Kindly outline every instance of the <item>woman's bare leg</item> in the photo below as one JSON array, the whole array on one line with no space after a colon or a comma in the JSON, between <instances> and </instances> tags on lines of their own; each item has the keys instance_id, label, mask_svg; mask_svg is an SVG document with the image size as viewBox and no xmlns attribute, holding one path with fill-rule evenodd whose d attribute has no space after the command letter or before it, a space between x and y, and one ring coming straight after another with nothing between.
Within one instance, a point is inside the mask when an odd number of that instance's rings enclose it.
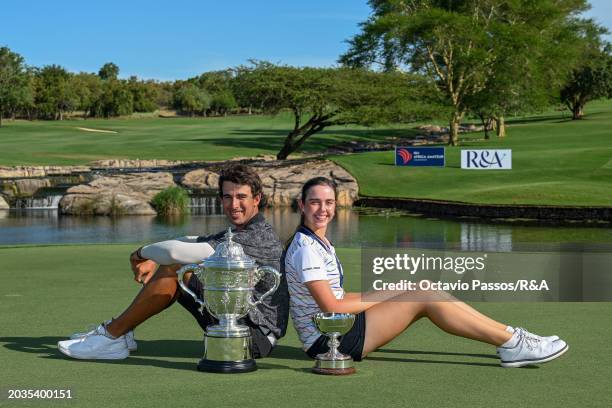
<instances>
[{"instance_id":1,"label":"woman's bare leg","mask_svg":"<svg viewBox=\"0 0 612 408\"><path fill-rule=\"evenodd\" d=\"M364 356L392 340L400 334L415 321L423 317L427 317L437 326L448 333L484 342L498 346L508 341L512 335L505 330L506 326L478 313L471 312L472 308L462 302L449 300L450 295L444 292L426 291L419 291L419 294L414 292L401 294L390 300L376 305L366 311L367 322L363 354ZM489 320L495 323L491 324Z\"/></svg>"},{"instance_id":2,"label":"woman's bare leg","mask_svg":"<svg viewBox=\"0 0 612 408\"><path fill-rule=\"evenodd\" d=\"M494 327L504 330L509 326L493 319L483 314L464 302L458 300L454 302L458 306L462 308L476 317L480 319L484 322Z\"/></svg>"},{"instance_id":3,"label":"woman's bare leg","mask_svg":"<svg viewBox=\"0 0 612 408\"><path fill-rule=\"evenodd\" d=\"M497 321L483 314L464 302L459 300L448 292L440 291L412 291L414 299L411 301L420 300L441 300L455 303L458 307L462 308L484 322L494 327L506 330L507 325ZM362 294L362 300L367 302L368 300L373 301L389 301L403 294L393 291L373 291ZM407 292L404 293L408 296Z\"/></svg>"}]
</instances>

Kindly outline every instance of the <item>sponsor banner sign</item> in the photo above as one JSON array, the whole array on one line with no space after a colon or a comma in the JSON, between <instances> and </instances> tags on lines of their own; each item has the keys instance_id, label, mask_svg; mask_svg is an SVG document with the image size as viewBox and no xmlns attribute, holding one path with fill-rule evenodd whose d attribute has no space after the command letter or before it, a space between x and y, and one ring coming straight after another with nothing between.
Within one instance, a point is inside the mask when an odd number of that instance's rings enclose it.
<instances>
[{"instance_id":1,"label":"sponsor banner sign","mask_svg":"<svg viewBox=\"0 0 612 408\"><path fill-rule=\"evenodd\" d=\"M480 150L476 149L463 149L461 152L461 168L464 169L487 170L508 170L512 169L512 153L511 149L484 149Z\"/></svg>"},{"instance_id":2,"label":"sponsor banner sign","mask_svg":"<svg viewBox=\"0 0 612 408\"><path fill-rule=\"evenodd\" d=\"M395 154L395 166L424 166L445 167L445 151L444 147L396 147Z\"/></svg>"}]
</instances>

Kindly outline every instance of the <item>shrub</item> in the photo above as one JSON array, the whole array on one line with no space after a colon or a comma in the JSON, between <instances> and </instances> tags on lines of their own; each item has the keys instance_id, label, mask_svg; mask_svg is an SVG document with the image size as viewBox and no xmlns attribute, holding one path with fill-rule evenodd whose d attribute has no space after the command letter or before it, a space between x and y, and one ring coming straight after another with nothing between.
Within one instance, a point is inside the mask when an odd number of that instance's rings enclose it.
<instances>
[{"instance_id":1,"label":"shrub","mask_svg":"<svg viewBox=\"0 0 612 408\"><path fill-rule=\"evenodd\" d=\"M181 187L176 186L167 188L161 191L152 199L151 204L160 215L168 215L183 214L187 212L190 198L187 192Z\"/></svg>"}]
</instances>

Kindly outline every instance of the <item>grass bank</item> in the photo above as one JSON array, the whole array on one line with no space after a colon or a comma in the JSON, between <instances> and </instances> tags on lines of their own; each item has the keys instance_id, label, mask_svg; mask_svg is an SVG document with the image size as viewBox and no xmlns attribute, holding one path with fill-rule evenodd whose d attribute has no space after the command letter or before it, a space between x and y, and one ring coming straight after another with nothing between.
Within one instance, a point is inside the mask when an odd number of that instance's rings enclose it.
<instances>
[{"instance_id":1,"label":"grass bank","mask_svg":"<svg viewBox=\"0 0 612 408\"><path fill-rule=\"evenodd\" d=\"M361 196L399 197L456 201L471 203L585 206L612 206L612 117L612 102L600 103L590 105L590 112L584 120L576 121L561 118L561 114L509 121L508 137L501 139L494 138L484 142L482 133L472 133L463 140L462 147L446 147L446 168L394 167L394 152L376 152L332 157L358 179ZM460 151L464 148L512 148L513 170L481 171L460 169Z\"/></svg>"},{"instance_id":2,"label":"grass bank","mask_svg":"<svg viewBox=\"0 0 612 408\"><path fill-rule=\"evenodd\" d=\"M118 314L139 290L131 279L127 258L134 245L89 245L82 246L0 247L1 266L0 271L0 360L0 385L2 389L72 389L75 399L64 404L77 407L116 406L142 407L193 406L233 406L268 407L271 400L297 407L323 407L347 405L358 407L391 406L431 407L437 406L512 407L523 405L543 407L574 406L609 406L608 381L612 357L606 351L612 329L604 323L612 312L612 303L565 303L477 304L477 308L499 320L528 327L539 333L561 335L572 347L564 357L547 365L531 369L501 369L492 346L451 336L440 331L427 321L419 321L405 333L358 365L357 375L342 377L315 376L309 372L312 362L305 357L292 326L270 358L258 361L258 372L238 375L218 375L195 372L195 365L202 352L202 334L190 315L175 305L135 330L140 350L124 361L79 361L67 359L56 350L56 343L75 331ZM359 255L356 249L339 249L339 255L345 266L347 290L356 290L359 283ZM49 401L29 401L26 406L48 406Z\"/></svg>"}]
</instances>

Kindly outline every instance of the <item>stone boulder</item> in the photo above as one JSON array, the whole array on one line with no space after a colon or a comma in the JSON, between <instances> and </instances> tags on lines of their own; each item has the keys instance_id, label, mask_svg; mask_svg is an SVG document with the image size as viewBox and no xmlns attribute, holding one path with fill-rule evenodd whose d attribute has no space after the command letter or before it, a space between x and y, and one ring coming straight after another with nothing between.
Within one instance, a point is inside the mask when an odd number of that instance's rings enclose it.
<instances>
[{"instance_id":1,"label":"stone boulder","mask_svg":"<svg viewBox=\"0 0 612 408\"><path fill-rule=\"evenodd\" d=\"M356 180L344 169L331 161L323 160L312 160L308 161L269 161L249 164L258 172L262 180L266 206L291 206L295 204L301 193L301 188L304 183L311 178L319 176L328 177L336 182L338 194L337 200L339 206L351 206L358 197L358 186ZM198 169L186 174L180 184L188 188L217 189L218 181L218 174L205 169Z\"/></svg>"},{"instance_id":2,"label":"stone boulder","mask_svg":"<svg viewBox=\"0 0 612 408\"><path fill-rule=\"evenodd\" d=\"M433 125L427 124L429 125L422 125L417 127L417 129L426 133L427 134L437 134L442 133L445 129L442 127L437 125Z\"/></svg>"},{"instance_id":3,"label":"stone boulder","mask_svg":"<svg viewBox=\"0 0 612 408\"><path fill-rule=\"evenodd\" d=\"M44 178L40 179L20 179L13 181L16 188L16 195L22 197L26 197L33 196L39 189L51 186L51 180Z\"/></svg>"},{"instance_id":4,"label":"stone boulder","mask_svg":"<svg viewBox=\"0 0 612 408\"><path fill-rule=\"evenodd\" d=\"M344 207L351 206L358 197L358 185L355 179L343 168L332 161L324 160L315 160L295 163L288 161L282 162L279 166L263 167L257 168L263 183L265 195L270 206L293 206L301 194L301 187L309 179L320 176L332 179L337 185L337 205Z\"/></svg>"},{"instance_id":5,"label":"stone boulder","mask_svg":"<svg viewBox=\"0 0 612 408\"><path fill-rule=\"evenodd\" d=\"M136 173L107 176L98 176L89 183L69 188L59 204L60 211L64 214L125 215L156 215L155 211L149 203L156 194L166 188L175 186L172 175L168 173Z\"/></svg>"},{"instance_id":6,"label":"stone boulder","mask_svg":"<svg viewBox=\"0 0 612 408\"><path fill-rule=\"evenodd\" d=\"M198 169L193 171L186 173L181 180L181 184L186 187L190 189L196 189L217 190L219 177L217 173L204 169Z\"/></svg>"},{"instance_id":7,"label":"stone boulder","mask_svg":"<svg viewBox=\"0 0 612 408\"><path fill-rule=\"evenodd\" d=\"M94 168L143 168L147 169L151 168L170 167L177 166L191 162L187 161L160 160L154 159L149 160L139 159L110 159L106 160L100 160L89 163L90 166Z\"/></svg>"},{"instance_id":8,"label":"stone boulder","mask_svg":"<svg viewBox=\"0 0 612 408\"><path fill-rule=\"evenodd\" d=\"M0 210L8 210L10 208L9 205L3 196L0 195Z\"/></svg>"},{"instance_id":9,"label":"stone boulder","mask_svg":"<svg viewBox=\"0 0 612 408\"><path fill-rule=\"evenodd\" d=\"M0 180L0 192L10 198L20 198L31 197L35 195L39 189L53 186L52 180L48 178L25 178L27 179L4 180Z\"/></svg>"},{"instance_id":10,"label":"stone boulder","mask_svg":"<svg viewBox=\"0 0 612 408\"><path fill-rule=\"evenodd\" d=\"M478 132L483 131L483 126L478 126L474 124L462 124L461 126L460 124L459 131L462 132Z\"/></svg>"},{"instance_id":11,"label":"stone boulder","mask_svg":"<svg viewBox=\"0 0 612 408\"><path fill-rule=\"evenodd\" d=\"M36 177L44 177L54 175L67 175L75 173L86 173L90 171L90 168L86 166L16 166L14 167L0 166L0 179L5 178Z\"/></svg>"}]
</instances>

